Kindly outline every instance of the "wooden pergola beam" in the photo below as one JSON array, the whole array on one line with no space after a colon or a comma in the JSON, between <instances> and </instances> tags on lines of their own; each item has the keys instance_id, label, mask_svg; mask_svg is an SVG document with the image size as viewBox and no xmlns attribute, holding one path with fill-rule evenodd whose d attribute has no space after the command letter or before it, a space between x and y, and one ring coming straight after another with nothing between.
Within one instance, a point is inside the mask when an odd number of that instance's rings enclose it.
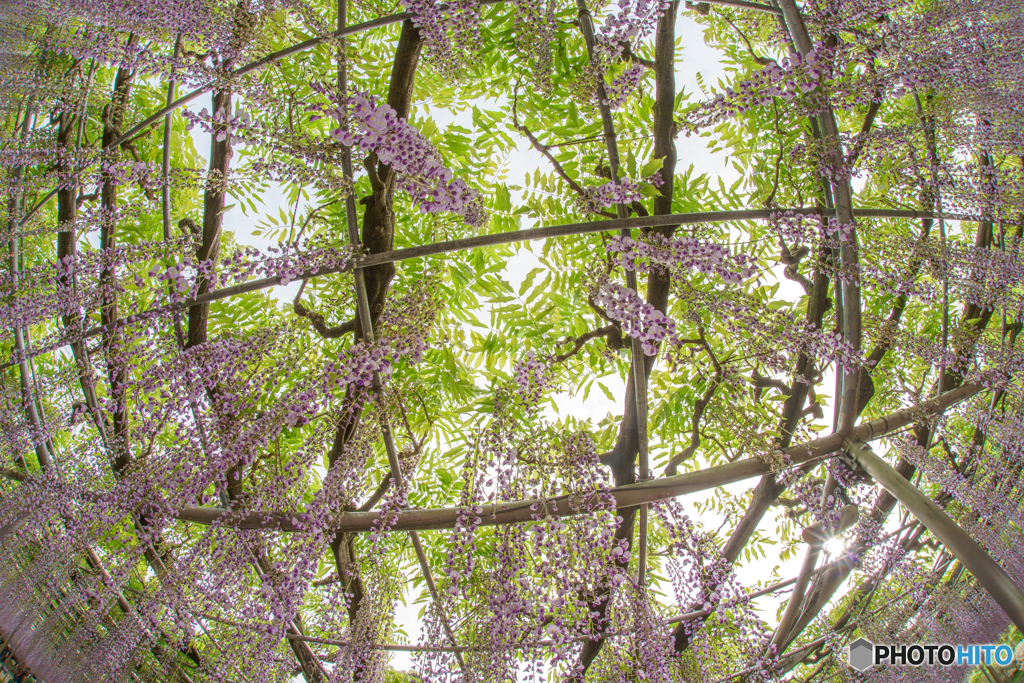
<instances>
[{"instance_id":1,"label":"wooden pergola beam","mask_svg":"<svg viewBox=\"0 0 1024 683\"><path fill-rule=\"evenodd\" d=\"M295 276L291 281L308 280L355 269L478 248L572 235L619 231L627 229L769 219L774 214L790 211L810 215L827 215L825 211L817 207L794 207L774 210L754 209L726 211L711 211L581 222L477 236L399 249L374 255L336 267L303 272ZM180 302L155 307L141 313L118 319L112 326L124 326L220 300L281 285L280 277L256 279L219 289ZM901 219L939 218L935 212L895 209L858 209L853 211L858 218ZM69 343L99 336L107 331L107 325L90 327L80 335L63 343ZM957 214L945 214L940 216L948 220L966 220L972 217ZM0 371L18 363L9 362L0 364ZM40 355L46 351L41 351L29 356Z\"/></svg>"},{"instance_id":2,"label":"wooden pergola beam","mask_svg":"<svg viewBox=\"0 0 1024 683\"><path fill-rule=\"evenodd\" d=\"M609 490L619 508L636 506L702 491L767 474L773 470L766 460L756 457L683 474L638 482ZM591 503L598 503L598 493L584 500L579 492L546 499L533 499L485 504L481 519L482 527L528 522L551 515L563 517L585 514ZM176 514L179 520L201 524L246 529L263 529L289 532L304 529L301 512L290 513L258 511L236 512L221 507L185 507ZM981 392L984 387L980 381L967 384L929 400L854 428L851 439L864 442L880 438L930 415L940 414L949 407ZM452 508L402 510L392 529L396 531L419 531L452 529L463 510ZM835 433L782 450L791 464L798 465L841 450L845 436ZM339 532L362 533L371 531L379 516L379 512L342 512L333 517L331 529Z\"/></svg>"}]
</instances>

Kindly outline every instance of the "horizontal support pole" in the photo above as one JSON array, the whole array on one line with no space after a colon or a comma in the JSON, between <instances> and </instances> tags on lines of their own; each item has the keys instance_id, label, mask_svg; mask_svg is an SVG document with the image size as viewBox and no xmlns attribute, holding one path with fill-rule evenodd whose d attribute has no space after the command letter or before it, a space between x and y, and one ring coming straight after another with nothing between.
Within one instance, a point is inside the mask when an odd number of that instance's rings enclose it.
<instances>
[{"instance_id":1,"label":"horizontal support pole","mask_svg":"<svg viewBox=\"0 0 1024 683\"><path fill-rule=\"evenodd\" d=\"M819 207L798 207L787 209L767 210L763 209L701 212L584 222L476 236L395 250L369 256L337 267L303 272L293 277L290 281L303 281L366 267L478 248L564 236L666 226L768 219L772 214L789 211L811 215L825 215ZM123 318L109 325L89 328L78 339L92 338L136 322L243 294L271 288L281 284L280 278L261 278L216 290L182 302L155 307L142 313ZM895 218L914 219L939 217L937 213L915 210L861 209L854 212L856 216L863 218ZM0 370L12 367L13 363L0 364Z\"/></svg>"},{"instance_id":2,"label":"horizontal support pole","mask_svg":"<svg viewBox=\"0 0 1024 683\"><path fill-rule=\"evenodd\" d=\"M370 649L394 652L440 652L459 653L476 650L480 650L484 648L469 646L423 646L388 644L373 644ZM286 632L285 636L288 640L346 647L351 645L351 641L301 635Z\"/></svg>"},{"instance_id":3,"label":"horizontal support pole","mask_svg":"<svg viewBox=\"0 0 1024 683\"><path fill-rule=\"evenodd\" d=\"M483 235L397 250L367 257L358 266L363 267L427 256L466 250L479 247L509 244L570 235L670 226L769 219L774 214L789 211L810 215L826 215L818 206L772 210L754 209L727 211L710 211L593 221ZM912 210L863 209L855 211L856 216L866 218L936 218L935 213Z\"/></svg>"},{"instance_id":4,"label":"horizontal support pole","mask_svg":"<svg viewBox=\"0 0 1024 683\"><path fill-rule=\"evenodd\" d=\"M620 508L655 502L765 475L771 472L770 466L761 458L752 458L683 474L643 481L609 490ZM854 428L852 438L858 441L870 441L885 436L925 417L941 414L949 407L979 393L984 386L974 381L926 401ZM237 512L220 507L192 506L181 509L176 516L178 520L206 525L218 524L232 528L276 530L290 532L300 530L302 513L266 512L255 511ZM564 517L586 512L569 506L569 495L546 499L532 499L485 505L481 525L488 526L531 521L537 515L548 513ZM397 531L416 531L451 529L462 512L461 508L403 509L393 529ZM845 439L837 433L784 449L792 465L802 464L841 449ZM337 513L331 529L351 533L369 532L380 513L372 511ZM36 477L8 468L0 468L0 476L29 486L45 484ZM81 494L84 500L98 500L100 495L84 490Z\"/></svg>"},{"instance_id":5,"label":"horizontal support pole","mask_svg":"<svg viewBox=\"0 0 1024 683\"><path fill-rule=\"evenodd\" d=\"M764 460L754 458L703 470L614 488L610 492L619 508L630 507L705 490L767 474L772 470ZM600 505L600 497L595 493L581 505L572 506L569 494L547 499L530 499L482 505L481 527L527 522L549 514L562 517L586 514L587 504ZM187 507L177 514L179 520L209 525L221 523L229 527L248 529L270 529L284 531L301 530L300 514L251 512L237 513L217 507ZM435 509L410 509L399 511L397 521L391 529L397 531L419 531L452 529L463 512L460 508L439 508ZM334 518L330 529L339 532L356 533L371 531L373 523L379 519L378 511L338 513ZM835 450L843 441L838 436L819 448L807 450L806 457L793 459L796 464Z\"/></svg>"},{"instance_id":6,"label":"horizontal support pole","mask_svg":"<svg viewBox=\"0 0 1024 683\"><path fill-rule=\"evenodd\" d=\"M759 3L750 2L746 0L694 0L694 4L707 3L713 5L719 5L751 10L766 13L778 15L782 16L782 10L776 7Z\"/></svg>"},{"instance_id":7,"label":"horizontal support pole","mask_svg":"<svg viewBox=\"0 0 1024 683\"><path fill-rule=\"evenodd\" d=\"M771 466L762 458L752 458L674 476L652 479L611 489L618 508L632 507L706 490L772 473ZM259 512L235 512L224 508L195 506L181 509L176 517L183 521L207 525L216 524L234 528L275 530L288 532L302 530L301 513ZM948 407L980 392L983 386L975 381L924 402L854 428L853 438L859 441L876 439L928 416L940 414ZM571 506L569 494L552 498L490 503L482 506L481 526L491 526L527 522L546 515L571 516L586 513L586 506ZM452 529L463 512L460 508L400 510L393 531ZM799 465L842 448L845 438L837 433L784 449L790 463ZM334 517L330 529L340 532L357 533L370 532L379 518L378 511L337 513ZM599 495L595 494L586 503L599 504ZM581 494L572 494L578 500Z\"/></svg>"}]
</instances>

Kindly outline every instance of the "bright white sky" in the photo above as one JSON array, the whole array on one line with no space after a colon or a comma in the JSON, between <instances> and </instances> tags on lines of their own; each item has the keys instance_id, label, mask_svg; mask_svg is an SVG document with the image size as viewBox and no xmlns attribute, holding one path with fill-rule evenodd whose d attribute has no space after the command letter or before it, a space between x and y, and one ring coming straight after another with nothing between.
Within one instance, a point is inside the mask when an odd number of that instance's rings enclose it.
<instances>
[{"instance_id":1,"label":"bright white sky","mask_svg":"<svg viewBox=\"0 0 1024 683\"><path fill-rule=\"evenodd\" d=\"M719 52L704 44L702 27L692 20L690 13L682 11L676 26L684 48L682 59L677 63L676 85L697 99L704 99L696 76L701 74L705 83L716 84L724 75ZM610 376L602 380L616 398L610 401L600 392L591 392L586 401L563 394L557 398L555 409L559 415L599 421L607 415L620 413L624 386L622 378ZM739 173L725 162L725 154L708 151L706 138L680 136L677 140L678 166L681 171L690 165L713 178L720 177L727 186L737 179ZM798 574L803 555L802 550L783 563L776 557L739 565L737 571L741 583L746 586L765 586ZM252 234L258 217L244 215L236 206L225 214L224 229L232 232L237 243L265 249L272 245L263 238ZM538 168L550 172L547 161L523 139L509 158L508 176L513 182ZM406 593L406 605L397 605L396 620L413 644L419 639L421 596ZM503 276L516 290L529 271L541 264L528 248L522 248L509 260ZM775 595L758 598L754 604L771 625L777 624L776 612L789 594L785 591ZM432 105L429 112L440 127L454 122L472 130L471 114L454 115ZM274 186L262 196L265 212L275 216L279 207L291 212L278 186ZM795 300L803 293L796 284L782 278L780 266L772 272L780 282L779 296ZM272 295L282 302L290 302L296 294L299 282L273 289ZM699 514L705 529L717 529L724 520L714 512L706 510ZM390 666L401 670L412 669L411 654L393 653ZM196 150L204 157L209 147L209 137L196 128L193 133ZM768 537L775 535L775 508L760 525L760 531ZM757 482L747 481L725 487L730 493L740 495ZM681 501L696 518L693 506L700 498L689 497ZM195 112L211 105L208 97L189 107ZM824 379L823 390L834 386L834 377L830 371ZM826 423L831 426L832 408L830 400L825 406ZM671 588L665 585L662 591L671 596ZM522 228L535 227L524 221ZM727 533L732 524L722 530Z\"/></svg>"}]
</instances>

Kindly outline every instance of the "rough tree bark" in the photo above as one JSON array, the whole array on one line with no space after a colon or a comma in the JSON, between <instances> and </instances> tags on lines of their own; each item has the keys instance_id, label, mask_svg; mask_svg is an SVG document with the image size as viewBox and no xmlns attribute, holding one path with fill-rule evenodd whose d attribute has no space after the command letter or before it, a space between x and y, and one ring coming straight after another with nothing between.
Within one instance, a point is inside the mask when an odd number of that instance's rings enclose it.
<instances>
[{"instance_id":1,"label":"rough tree bark","mask_svg":"<svg viewBox=\"0 0 1024 683\"><path fill-rule=\"evenodd\" d=\"M125 367L116 359L121 346L121 335L116 325L118 318L116 296L113 292L115 273L111 270L104 269L100 275L101 286L107 289L107 299L101 307L101 319L108 332L104 341L108 358L108 371L111 393L115 403L112 416L113 430L111 445L113 450L115 475L123 473L131 463L131 451L128 439L128 425L127 404L123 390L127 380ZM111 101L103 111L102 145L112 159L118 158L119 148L107 149L120 134L135 75L134 70L121 66L116 73ZM102 221L100 243L102 249L113 249L116 245L116 221L113 216L117 209L118 197L117 181L109 174L105 174L101 185L101 205L107 217ZM136 35L131 35L127 42L128 49L137 42Z\"/></svg>"},{"instance_id":2,"label":"rough tree bark","mask_svg":"<svg viewBox=\"0 0 1024 683\"><path fill-rule=\"evenodd\" d=\"M233 139L225 124L214 124L214 133L211 137L211 145L207 184L204 192L201 234L201 242L196 251L198 261L215 260L219 255L220 235L226 198L226 183L233 154ZM186 348L191 348L206 342L209 314L209 304L200 304L189 309ZM214 92L212 98L213 114L223 111L226 118L230 118L232 110L232 88L228 86ZM209 280L205 276L199 279L198 294L209 292ZM217 131L224 131L226 135L222 141L217 139Z\"/></svg>"}]
</instances>

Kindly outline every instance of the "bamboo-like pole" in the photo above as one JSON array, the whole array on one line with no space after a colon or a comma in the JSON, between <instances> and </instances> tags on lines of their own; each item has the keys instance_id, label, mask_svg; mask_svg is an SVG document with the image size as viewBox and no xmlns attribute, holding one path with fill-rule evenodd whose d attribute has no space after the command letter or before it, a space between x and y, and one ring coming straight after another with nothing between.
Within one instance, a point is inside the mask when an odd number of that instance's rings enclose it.
<instances>
[{"instance_id":1,"label":"bamboo-like pole","mask_svg":"<svg viewBox=\"0 0 1024 683\"><path fill-rule=\"evenodd\" d=\"M303 272L293 277L291 281L306 280L351 270L357 265L364 267L491 246L571 235L618 231L625 227L637 228L768 219L774 213L790 211L812 215L822 215L823 211L817 207L797 207L772 210L761 209L699 212L584 222L484 235L383 252L335 267ZM281 285L279 277L250 280L240 284L215 290L199 296L176 303L155 307L144 312L120 319L114 324L123 326L169 313L243 294ZM854 210L855 215L862 218L897 219L937 218L936 213L912 210L872 209ZM107 327L101 325L87 329L76 339L88 339L103 334ZM948 214L944 217L949 220L971 220L970 215ZM12 363L0 364L0 370L11 367Z\"/></svg>"},{"instance_id":2,"label":"bamboo-like pole","mask_svg":"<svg viewBox=\"0 0 1024 683\"><path fill-rule=\"evenodd\" d=\"M171 236L170 217L170 184L169 180L170 162L170 147L172 128L172 112L168 111L164 118L162 161L162 177L163 185L161 195L161 203L164 241L170 240ZM173 103L176 90L174 67L172 66L167 92L167 107ZM179 57L181 46L181 34L179 33L176 39L172 57L175 61Z\"/></svg>"},{"instance_id":3,"label":"bamboo-like pole","mask_svg":"<svg viewBox=\"0 0 1024 683\"><path fill-rule=\"evenodd\" d=\"M631 365L636 411L639 480L646 479L649 471L648 456L648 416L646 363L641 341L635 337L631 337ZM596 97L598 101L603 133L609 156L610 182L618 183L620 161L613 117L602 75L598 76ZM648 512L646 504L639 507L637 539L638 582L642 589L646 581ZM578 16L590 60L593 64L595 59L596 40L592 17L585 0L577 0ZM639 296L635 270L625 269L626 287ZM615 205L618 219L629 218L629 209L620 203ZM624 238L631 238L631 227L622 227L618 234Z\"/></svg>"},{"instance_id":4,"label":"bamboo-like pole","mask_svg":"<svg viewBox=\"0 0 1024 683\"><path fill-rule=\"evenodd\" d=\"M820 522L804 530L803 537L807 545L804 561L800 570L790 599L770 644L776 648L773 654L778 655L782 653L791 641L792 630L804 606L804 600L807 587L824 544L830 537L840 534L855 523L858 517L858 508L852 505L845 507L835 530L827 530Z\"/></svg>"},{"instance_id":5,"label":"bamboo-like pole","mask_svg":"<svg viewBox=\"0 0 1024 683\"><path fill-rule=\"evenodd\" d=\"M1017 586L1006 572L987 552L950 518L929 498L898 473L875 453L862 441L854 438L846 441L845 445L852 459L911 512L972 574L989 593L1018 629L1024 630L1024 592Z\"/></svg>"},{"instance_id":6,"label":"bamboo-like pole","mask_svg":"<svg viewBox=\"0 0 1024 683\"><path fill-rule=\"evenodd\" d=\"M461 653L457 648L457 639L439 596L429 563L419 536L415 530L409 533L423 578L440 615L440 619L447 637L455 650L455 656L461 670L465 675L466 665ZM379 372L375 369L372 374L371 383L381 411L379 417L390 470L396 488L400 490L404 484L404 478L391 426L387 417L384 399L383 382ZM354 248L360 243L354 191L354 176L351 151L351 147L345 146L342 155L343 176L352 184L352 189L345 198L347 230L350 242ZM358 266L353 273L357 304L357 316L364 338L368 343L373 341L374 335L373 324L364 277L364 266ZM339 96L344 97L347 92L347 67L345 58L346 42L342 36L339 47L338 80ZM345 30L347 5L346 0L338 0L338 34Z\"/></svg>"},{"instance_id":7,"label":"bamboo-like pole","mask_svg":"<svg viewBox=\"0 0 1024 683\"><path fill-rule=\"evenodd\" d=\"M631 507L701 491L763 475L772 471L771 466L759 458L752 458L694 472L617 487L610 490L619 508ZM218 524L234 528L296 531L302 528L301 513L254 512L234 513L222 508L206 507L186 507L178 512L177 519L202 524ZM531 521L539 515L572 516L582 512L570 504L570 494L549 499L531 499L483 505L481 526L493 526ZM404 509L393 527L395 531L452 529L460 514L460 508ZM342 532L370 532L379 512L343 512L333 516L331 529ZM837 435L819 441L814 445L794 452L789 459L795 464L804 463L818 456L828 455L841 445L843 439Z\"/></svg>"},{"instance_id":8,"label":"bamboo-like pole","mask_svg":"<svg viewBox=\"0 0 1024 683\"><path fill-rule=\"evenodd\" d=\"M648 480L610 489L619 508L630 507L706 490L766 474L773 470L762 458L752 458L679 475ZM984 387L979 381L962 386L943 395L856 427L851 438L860 441L869 441L889 434L927 416L940 414L949 407L979 393ZM177 519L200 524L220 524L231 528L267 529L294 531L304 528L302 513L285 513L261 511L237 513L220 508L206 507L187 507L178 512ZM570 503L571 497L580 498L579 494L568 494L552 498L489 503L483 506L481 526L529 522L546 515L569 516L579 514L588 507L575 508ZM452 529L461 513L460 507L434 509L409 509L401 511L393 528L397 531ZM843 446L844 436L832 434L782 450L794 466L835 452ZM371 531L379 512L343 512L334 516L331 527L335 531L358 533Z\"/></svg>"},{"instance_id":9,"label":"bamboo-like pole","mask_svg":"<svg viewBox=\"0 0 1024 683\"><path fill-rule=\"evenodd\" d=\"M771 14L781 15L782 11L775 7L758 3L750 2L746 0L699 0L699 2L715 5L729 6L741 9L746 9Z\"/></svg>"},{"instance_id":10,"label":"bamboo-like pole","mask_svg":"<svg viewBox=\"0 0 1024 683\"><path fill-rule=\"evenodd\" d=\"M850 226L848 238L843 239L840 230L840 253L842 265L848 272L841 282L843 309L841 320L843 338L855 351L860 351L862 331L861 298L857 241L857 232L854 227L853 192L849 179L831 179L835 210L834 215L840 226ZM844 434L850 433L859 413L859 400L861 372L859 367L844 369L843 376L838 431ZM785 23L796 47L802 57L813 51L814 46L803 17L794 0L778 0ZM840 168L846 161L842 147L836 118L831 105L825 94L820 113L817 118L823 137L836 168Z\"/></svg>"},{"instance_id":11,"label":"bamboo-like pole","mask_svg":"<svg viewBox=\"0 0 1024 683\"><path fill-rule=\"evenodd\" d=\"M805 593L822 548L821 543L811 543L806 548L804 560L798 574L793 591L787 604L786 608L770 643L770 647L774 647L776 651L769 653L776 656L781 654L788 635L797 619L800 610L803 605Z\"/></svg>"},{"instance_id":12,"label":"bamboo-like pole","mask_svg":"<svg viewBox=\"0 0 1024 683\"><path fill-rule=\"evenodd\" d=\"M12 363L7 366L18 364L22 399L31 428L33 444L40 467L45 470L52 466L51 454L43 437L44 430L37 406L34 386L30 379L32 375L29 365L29 350L26 343L27 329L19 325L14 328L16 363ZM19 239L15 232L18 222L18 210L23 206L24 198L23 192L8 199L9 231L10 235L9 250L9 259L11 279L16 289L21 270L19 247ZM30 123L33 117L33 103L30 98L26 106L20 133L22 140L27 139L31 129ZM13 179L15 187L20 182L24 168L22 164L14 168Z\"/></svg>"}]
</instances>

